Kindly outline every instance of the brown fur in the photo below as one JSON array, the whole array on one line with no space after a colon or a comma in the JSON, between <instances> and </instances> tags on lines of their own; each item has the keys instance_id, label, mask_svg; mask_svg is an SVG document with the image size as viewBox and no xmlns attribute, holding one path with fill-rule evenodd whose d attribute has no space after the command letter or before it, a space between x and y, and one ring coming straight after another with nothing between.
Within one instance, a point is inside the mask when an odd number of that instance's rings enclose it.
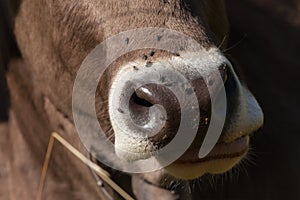
<instances>
[{"instance_id":1,"label":"brown fur","mask_svg":"<svg viewBox=\"0 0 300 200\"><path fill-rule=\"evenodd\" d=\"M107 25L109 16L103 22L96 17L101 7L112 8L116 3L91 6L91 1L85 1L83 6L70 5L75 1L36 1L24 0L17 17L17 22L15 30L22 53L26 61L22 60L11 63L8 75L13 110L15 114L11 116L11 124L10 129L15 130L19 127L26 141L37 156L31 159L24 159L24 163L11 162L27 169L33 166L37 170L41 168L41 164L49 137L50 131L57 130L80 149L83 150L72 125L70 102L71 88L75 73L82 60L95 45L109 35L118 32L117 28L112 28ZM224 184L222 191L206 190L202 187L201 199L225 199L234 197L246 199L254 199L285 198L289 196L296 199L300 195L296 191L299 181L294 184L285 184L294 179L299 180L297 168L293 170L293 164L285 164L291 161L287 157L289 152L281 142L272 145L275 140L282 141L282 134L288 130L296 133L297 130L290 127L297 127L297 119L285 120L282 116L293 116L294 110L299 108L296 103L290 102L292 108L288 108L277 100L276 106L271 106L277 98L294 99L297 86L292 91L284 90L290 86L288 80L283 84L279 76L272 76L271 82L266 85L264 80L270 78L270 72L276 71L276 74L282 74L281 66L287 66L286 70L292 74L298 75L294 71L298 64L298 60L290 59L290 54L282 51L279 53L275 50L289 47L281 42L283 37L285 42L296 38L291 48L297 50L299 46L295 42L299 36L299 26L293 25L295 32L289 32L287 37L284 33L271 37L269 32L273 33L279 30L286 30L288 26L284 22L274 25L272 8L285 7L285 1L279 6L269 4L265 5L253 0L239 3L233 0L230 4L233 12L232 18L237 31L252 33L241 48L235 48L234 54L243 60L250 86L257 88L256 92L267 109L267 113L276 120L273 124L269 122L266 129L271 133L263 138L269 141L266 150L264 143L257 142L257 146L264 152L264 160L257 164L264 167L256 173L257 168L250 170L249 178L243 176L238 184ZM54 180L53 191L46 192L50 199L92 199L101 198L97 187L86 168L56 144L50 176L47 180ZM200 24L190 13L190 9L183 9L188 17L176 20L176 17L164 24L174 29L181 29L188 30L191 35L196 32L180 26L181 20L186 20L190 23ZM21 169L17 168L7 173L13 173L11 191L14 192L20 181L28 171L20 173ZM16 199L32 199L36 190L25 186L23 191L7 198ZM16 157L20 156L20 146L25 144L23 140L15 140L6 136L0 146L8 140L13 144L19 144L14 151L9 152ZM209 40L204 42L214 41L218 45L228 31L220 32L216 38L210 32ZM180 3L175 9L174 3L167 4L168 12L180 13ZM144 16L150 16L149 5L138 2L139 8L144 10ZM36 188L39 172L29 177L27 184L32 183ZM211 29L215 31L222 23L218 20L210 23ZM120 15L118 25L124 23L130 26L130 24L124 15ZM147 17L149 24L161 23ZM279 109L285 112L279 115L272 111ZM162 11L164 7L161 0L157 2ZM108 30L107 36L101 34L104 28ZM15 134L10 133L12 137L19 137L21 133ZM290 139L286 137L285 142L291 146ZM279 180L271 184L272 176ZM1 134L9 131L5 128L0 130ZM259 15L255 15L257 8L261 8ZM285 14L280 18L289 21ZM95 24L102 24L99 29L95 28ZM293 144L294 153L297 149L297 144ZM280 162L273 151L280 155ZM288 12L292 16L293 5ZM86 17L89 13L93 14L90 19ZM69 28L73 28L77 31L69 32ZM118 16L119 10L115 10L115 15ZM285 91L283 96L278 90ZM279 55L274 62L274 55ZM270 11L266 17L265 10ZM256 26L248 26L255 22ZM134 13L131 20L135 21ZM207 30L208 25L202 24ZM123 8L133 8L128 5ZM64 182L63 188L59 183ZM244 12L250 16L243 16ZM296 50L293 54L296 59ZM77 17L72 19L69 15ZM53 19L53 15L59 17ZM265 72L265 66L269 66ZM295 136L294 142L298 141ZM256 58L254 63L252 57ZM270 87L275 89L270 91ZM277 128L273 128L275 123Z\"/></svg>"},{"instance_id":2,"label":"brown fur","mask_svg":"<svg viewBox=\"0 0 300 200\"><path fill-rule=\"evenodd\" d=\"M45 149L51 131L56 130L83 152L85 152L72 125L71 98L73 83L77 70L84 58L95 46L106 38L119 32L129 29L141 27L165 27L180 31L192 37L205 46L210 46L216 41L220 42L227 33L227 26L223 32L215 35L210 30L209 25L205 18L206 13L204 11L206 7L212 9L208 5L192 3L198 7L190 7L190 3L177 0L163 1L119 1L105 1L101 2L93 1L40 1L24 0L20 6L15 22L14 30L18 44L25 62L21 60L11 64L7 75L11 99L12 108L16 114L18 125L24 134L25 141L34 149ZM58 181L66 180L73 189L70 195L74 198L82 199L86 195L95 198L99 197L97 186L93 183L87 169L73 159L61 148L57 147L57 152L61 157L53 156L53 173L58 177ZM35 151L37 158L41 163L45 151ZM107 88L104 84L100 91L105 94ZM75 171L80 180L72 179ZM226 20L224 15L218 20ZM140 56L140 52L132 56L135 57ZM215 10L216 14L224 13ZM204 12L195 11L199 9ZM211 13L208 8L207 13ZM155 55L159 57L159 52ZM81 183L85 183L83 188Z\"/></svg>"}]
</instances>

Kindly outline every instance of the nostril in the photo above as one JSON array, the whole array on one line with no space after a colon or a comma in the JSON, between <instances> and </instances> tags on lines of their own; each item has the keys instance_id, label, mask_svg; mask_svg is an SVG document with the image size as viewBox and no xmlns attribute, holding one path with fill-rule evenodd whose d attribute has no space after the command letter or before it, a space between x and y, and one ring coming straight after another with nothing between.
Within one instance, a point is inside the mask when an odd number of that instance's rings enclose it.
<instances>
[{"instance_id":1,"label":"nostril","mask_svg":"<svg viewBox=\"0 0 300 200\"><path fill-rule=\"evenodd\" d=\"M135 91L131 97L131 100L129 100L136 104L142 106L146 107L150 107L154 105L145 99L139 97Z\"/></svg>"},{"instance_id":2,"label":"nostril","mask_svg":"<svg viewBox=\"0 0 300 200\"><path fill-rule=\"evenodd\" d=\"M164 145L169 142L169 141L175 135L180 123L180 106L178 101L175 95L167 88L163 86L155 84L146 84L136 89L130 98L129 109L132 121L136 124L147 129L151 126L151 130L154 130L154 134L148 137L149 141L150 141L159 146ZM163 110L159 108L163 108L164 112Z\"/></svg>"},{"instance_id":3,"label":"nostril","mask_svg":"<svg viewBox=\"0 0 300 200\"><path fill-rule=\"evenodd\" d=\"M149 114L149 108L154 105L150 103L150 102L144 99L139 97L136 92L134 92L131 97L129 102L129 110L131 118L135 124L140 125L138 126L143 126L149 122L150 121Z\"/></svg>"}]
</instances>

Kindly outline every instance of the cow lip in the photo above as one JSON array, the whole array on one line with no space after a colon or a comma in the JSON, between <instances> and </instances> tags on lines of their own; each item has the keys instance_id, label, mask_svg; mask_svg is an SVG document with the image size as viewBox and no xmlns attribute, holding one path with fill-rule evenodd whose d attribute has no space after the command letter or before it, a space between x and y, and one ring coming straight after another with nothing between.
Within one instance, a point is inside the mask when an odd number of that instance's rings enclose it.
<instances>
[{"instance_id":1,"label":"cow lip","mask_svg":"<svg viewBox=\"0 0 300 200\"><path fill-rule=\"evenodd\" d=\"M227 143L223 142L217 143L213 149L211 151L206 157L200 159L198 156L199 152L199 148L195 148L187 150L179 159L174 162L174 164L185 164L189 163L191 164L196 163L200 163L209 161L213 160L231 158L239 157L243 155L248 151L249 143L249 136L244 136L239 138L238 138L231 142Z\"/></svg>"}]
</instances>

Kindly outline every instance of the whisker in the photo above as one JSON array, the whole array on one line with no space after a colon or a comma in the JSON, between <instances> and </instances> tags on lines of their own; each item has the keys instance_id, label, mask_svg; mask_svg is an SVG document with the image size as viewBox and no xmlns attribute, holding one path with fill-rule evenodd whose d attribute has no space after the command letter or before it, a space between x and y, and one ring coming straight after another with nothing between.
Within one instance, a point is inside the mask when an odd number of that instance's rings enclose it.
<instances>
[{"instance_id":1,"label":"whisker","mask_svg":"<svg viewBox=\"0 0 300 200\"><path fill-rule=\"evenodd\" d=\"M220 44L219 43L218 49L220 49L226 40L228 36L228 34L226 34L223 38L223 39Z\"/></svg>"},{"instance_id":2,"label":"whisker","mask_svg":"<svg viewBox=\"0 0 300 200\"><path fill-rule=\"evenodd\" d=\"M228 48L223 50L222 52L225 53L230 50L234 48L240 44L247 36L246 34L245 34L242 39L241 39L233 45L232 46Z\"/></svg>"}]
</instances>

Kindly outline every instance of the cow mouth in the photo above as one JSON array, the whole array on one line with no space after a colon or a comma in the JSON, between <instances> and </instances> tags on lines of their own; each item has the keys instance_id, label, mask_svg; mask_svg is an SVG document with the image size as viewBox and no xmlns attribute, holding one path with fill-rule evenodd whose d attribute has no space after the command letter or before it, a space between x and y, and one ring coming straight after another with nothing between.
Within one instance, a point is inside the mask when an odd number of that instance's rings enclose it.
<instances>
[{"instance_id":1,"label":"cow mouth","mask_svg":"<svg viewBox=\"0 0 300 200\"><path fill-rule=\"evenodd\" d=\"M217 143L210 153L205 157L200 159L198 156L199 149L197 148L192 149L185 152L175 163L179 163L183 164L188 163L199 163L216 159L229 158L233 157L240 156L246 152L248 148L248 144L249 136L245 136L228 143L223 142Z\"/></svg>"},{"instance_id":2,"label":"cow mouth","mask_svg":"<svg viewBox=\"0 0 300 200\"><path fill-rule=\"evenodd\" d=\"M198 156L199 148L195 148L187 150L180 158L166 168L167 171L172 175L178 178L187 179L193 179L201 176L207 173L216 174L223 173L229 170L234 166L247 154L249 147L249 136L244 136L239 138L238 138L231 142L226 143L224 142L217 143L210 153L205 157L200 159Z\"/></svg>"}]
</instances>

